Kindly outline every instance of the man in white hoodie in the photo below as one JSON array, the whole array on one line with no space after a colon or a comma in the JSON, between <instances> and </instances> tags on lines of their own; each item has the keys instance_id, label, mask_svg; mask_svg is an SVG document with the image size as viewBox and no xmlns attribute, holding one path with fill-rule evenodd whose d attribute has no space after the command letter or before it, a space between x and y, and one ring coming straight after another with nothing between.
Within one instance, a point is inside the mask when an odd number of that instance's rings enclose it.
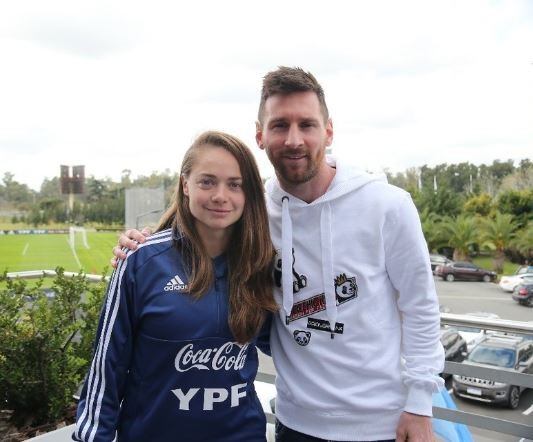
<instances>
[{"instance_id":1,"label":"man in white hoodie","mask_svg":"<svg viewBox=\"0 0 533 442\"><path fill-rule=\"evenodd\" d=\"M386 179L367 174L325 154L333 139L333 129L322 88L312 75L298 68L281 67L264 77L256 131L257 143L267 154L277 174L266 183L272 241L278 253L275 265L275 295L280 306L271 329L271 351L277 373L276 438L277 442L332 441L375 441L388 440L424 442L433 440L431 426L432 394L443 384L438 374L443 370L444 356L439 337L439 311L427 248L416 209L408 193L386 183ZM142 241L137 232L128 232L131 237ZM132 246L124 235L120 244Z\"/></svg>"}]
</instances>

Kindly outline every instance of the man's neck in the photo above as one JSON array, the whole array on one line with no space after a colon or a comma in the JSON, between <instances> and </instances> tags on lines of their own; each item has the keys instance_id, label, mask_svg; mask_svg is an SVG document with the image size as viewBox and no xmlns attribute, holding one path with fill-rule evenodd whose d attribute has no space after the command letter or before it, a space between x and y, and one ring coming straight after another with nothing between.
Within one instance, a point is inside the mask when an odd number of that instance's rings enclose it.
<instances>
[{"instance_id":1,"label":"man's neck","mask_svg":"<svg viewBox=\"0 0 533 442\"><path fill-rule=\"evenodd\" d=\"M278 180L283 190L300 199L308 203L311 203L326 193L336 173L336 169L330 166L325 162L316 176L306 183L296 184L284 181L279 175Z\"/></svg>"}]
</instances>

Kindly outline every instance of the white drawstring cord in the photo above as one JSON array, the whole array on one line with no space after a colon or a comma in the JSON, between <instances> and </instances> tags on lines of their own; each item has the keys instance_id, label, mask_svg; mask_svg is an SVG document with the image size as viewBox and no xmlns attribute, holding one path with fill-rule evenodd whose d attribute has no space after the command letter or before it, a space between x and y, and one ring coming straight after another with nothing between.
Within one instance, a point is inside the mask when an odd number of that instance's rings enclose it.
<instances>
[{"instance_id":1,"label":"white drawstring cord","mask_svg":"<svg viewBox=\"0 0 533 442\"><path fill-rule=\"evenodd\" d=\"M322 274L326 304L326 312L330 326L331 338L332 340L334 338L337 315L336 294L333 286L335 277L333 269L333 259L332 255L333 251L331 226L331 207L329 203L322 206L320 224L321 241L322 257Z\"/></svg>"},{"instance_id":2,"label":"white drawstring cord","mask_svg":"<svg viewBox=\"0 0 533 442\"><path fill-rule=\"evenodd\" d=\"M292 270L293 264L292 235L292 224L289 211L289 198L283 195L282 200L282 283L283 303L286 319L286 324L289 325L289 320L293 305L293 274Z\"/></svg>"}]
</instances>

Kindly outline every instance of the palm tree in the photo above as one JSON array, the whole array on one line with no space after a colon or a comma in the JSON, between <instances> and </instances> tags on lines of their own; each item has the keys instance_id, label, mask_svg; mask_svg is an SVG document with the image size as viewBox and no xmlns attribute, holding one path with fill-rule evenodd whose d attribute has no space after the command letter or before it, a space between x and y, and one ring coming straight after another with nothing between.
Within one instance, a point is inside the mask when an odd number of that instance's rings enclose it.
<instances>
[{"instance_id":1,"label":"palm tree","mask_svg":"<svg viewBox=\"0 0 533 442\"><path fill-rule=\"evenodd\" d=\"M420 219L423 232L430 252L434 252L438 247L447 243L443 239L441 230L439 226L442 218L438 215L432 212L431 213L427 207L420 214Z\"/></svg>"},{"instance_id":2,"label":"palm tree","mask_svg":"<svg viewBox=\"0 0 533 442\"><path fill-rule=\"evenodd\" d=\"M511 214L501 214L500 212L496 212L494 218L481 219L480 225L482 229L481 236L483 242L482 246L494 251L493 268L498 273L502 273L505 256L505 249L509 248L510 244L514 237L517 225Z\"/></svg>"},{"instance_id":3,"label":"palm tree","mask_svg":"<svg viewBox=\"0 0 533 442\"><path fill-rule=\"evenodd\" d=\"M515 238L511 242L511 246L526 258L530 263L533 258L533 223L528 223L524 228L516 232Z\"/></svg>"},{"instance_id":4,"label":"palm tree","mask_svg":"<svg viewBox=\"0 0 533 442\"><path fill-rule=\"evenodd\" d=\"M469 255L470 247L478 242L478 236L476 226L476 218L462 214L455 218L447 217L440 223L440 233L446 240L447 245L454 248L453 257L454 260L470 260Z\"/></svg>"}]
</instances>

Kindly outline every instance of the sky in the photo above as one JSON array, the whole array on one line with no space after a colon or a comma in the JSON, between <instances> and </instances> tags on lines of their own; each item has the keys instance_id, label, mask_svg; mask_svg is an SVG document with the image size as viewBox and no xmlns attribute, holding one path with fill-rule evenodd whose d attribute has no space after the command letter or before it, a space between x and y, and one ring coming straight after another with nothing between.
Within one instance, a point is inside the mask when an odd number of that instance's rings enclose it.
<instances>
[{"instance_id":1,"label":"sky","mask_svg":"<svg viewBox=\"0 0 533 442\"><path fill-rule=\"evenodd\" d=\"M270 0L266 1L114 1L40 0L1 2L0 13L0 179L10 171L18 181L38 190L44 178L58 177L60 164L86 166L86 175L117 180L127 168L133 177L168 170L177 172L184 152L198 134L211 128L237 135L254 151L263 177L274 173L263 151L255 144L255 126L262 76L279 66L299 66L313 73L324 87L334 129L333 153L369 171L402 171L411 167L468 161L477 164L499 160L531 158L533 150L533 2L526 0L490 1L381 1Z\"/></svg>"}]
</instances>

